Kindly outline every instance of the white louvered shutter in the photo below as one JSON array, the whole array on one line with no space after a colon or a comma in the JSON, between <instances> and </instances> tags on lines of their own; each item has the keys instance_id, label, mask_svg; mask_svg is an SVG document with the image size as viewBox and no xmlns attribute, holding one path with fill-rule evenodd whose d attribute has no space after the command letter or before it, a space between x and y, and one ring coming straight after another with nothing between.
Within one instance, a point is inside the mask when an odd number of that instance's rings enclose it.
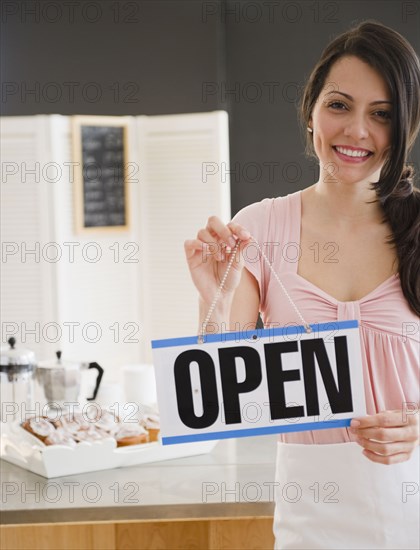
<instances>
[{"instance_id":1,"label":"white louvered shutter","mask_svg":"<svg viewBox=\"0 0 420 550\"><path fill-rule=\"evenodd\" d=\"M141 178L140 193L140 238L142 269L142 296L144 308L145 330L146 340L197 334L198 312L197 293L190 277L184 253L184 240L196 237L198 229L205 226L210 215L217 215L227 222L230 218L230 191L229 176L227 172L229 155L228 144L228 114L221 111L211 113L146 117L138 117L139 157ZM150 343L145 350L146 358L151 361Z\"/></svg>"},{"instance_id":2,"label":"white louvered shutter","mask_svg":"<svg viewBox=\"0 0 420 550\"><path fill-rule=\"evenodd\" d=\"M28 347L41 356L46 350L42 332L47 323L56 321L54 276L52 264L43 261L43 243L49 240L51 225L49 205L49 189L42 177L44 155L49 146L48 121L46 116L6 117L1 119L1 166L2 170L1 193L1 230L2 252L1 275L1 303L2 345L13 333L19 347Z\"/></svg>"}]
</instances>

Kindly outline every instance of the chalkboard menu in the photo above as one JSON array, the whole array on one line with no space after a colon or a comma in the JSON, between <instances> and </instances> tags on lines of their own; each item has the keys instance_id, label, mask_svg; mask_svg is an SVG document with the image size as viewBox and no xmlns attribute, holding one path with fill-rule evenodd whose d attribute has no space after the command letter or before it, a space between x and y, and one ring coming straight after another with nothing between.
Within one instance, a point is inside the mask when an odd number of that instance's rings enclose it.
<instances>
[{"instance_id":1,"label":"chalkboard menu","mask_svg":"<svg viewBox=\"0 0 420 550\"><path fill-rule=\"evenodd\" d=\"M126 147L127 125L117 117L88 117L78 116L73 118L73 139L77 178L76 185L76 225L78 231L98 230L103 229L112 230L128 228L128 202L126 180Z\"/></svg>"}]
</instances>

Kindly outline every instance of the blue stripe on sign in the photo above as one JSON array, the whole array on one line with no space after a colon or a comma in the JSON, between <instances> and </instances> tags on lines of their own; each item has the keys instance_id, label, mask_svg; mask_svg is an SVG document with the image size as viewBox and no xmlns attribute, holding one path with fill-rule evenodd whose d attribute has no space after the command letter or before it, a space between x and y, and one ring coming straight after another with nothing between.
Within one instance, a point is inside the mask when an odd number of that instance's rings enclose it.
<instances>
[{"instance_id":1,"label":"blue stripe on sign","mask_svg":"<svg viewBox=\"0 0 420 550\"><path fill-rule=\"evenodd\" d=\"M255 428L228 431L191 434L178 436L162 437L162 445L167 445L201 441L223 439L246 437L279 433L296 432L301 431L345 427L350 426L351 419L342 419L320 422L303 423L298 425L274 426Z\"/></svg>"},{"instance_id":2,"label":"blue stripe on sign","mask_svg":"<svg viewBox=\"0 0 420 550\"><path fill-rule=\"evenodd\" d=\"M253 340L257 341L259 338L279 336L290 336L296 334L306 334L304 326L299 326L294 326L264 329L247 330L240 332L231 332L215 334L206 334L204 337L204 343L227 342L235 340L240 341L248 340L251 344ZM357 328L358 324L358 320L346 320L344 321L335 321L327 323L311 324L310 325L314 333L321 332ZM193 336L156 340L152 340L152 349L169 347L195 345L199 344L197 335Z\"/></svg>"}]
</instances>

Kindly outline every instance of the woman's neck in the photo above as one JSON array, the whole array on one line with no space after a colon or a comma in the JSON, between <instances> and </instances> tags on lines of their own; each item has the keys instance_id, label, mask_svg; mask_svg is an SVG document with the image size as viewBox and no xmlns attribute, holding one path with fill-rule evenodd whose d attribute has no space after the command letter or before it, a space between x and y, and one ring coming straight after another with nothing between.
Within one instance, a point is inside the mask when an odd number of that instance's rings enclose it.
<instances>
[{"instance_id":1,"label":"woman's neck","mask_svg":"<svg viewBox=\"0 0 420 550\"><path fill-rule=\"evenodd\" d=\"M377 200L376 192L369 188L369 182L364 182L344 184L341 182L320 180L312 186L312 200L317 209L318 214L330 220L341 224L368 223L381 223L383 216L382 208Z\"/></svg>"}]
</instances>

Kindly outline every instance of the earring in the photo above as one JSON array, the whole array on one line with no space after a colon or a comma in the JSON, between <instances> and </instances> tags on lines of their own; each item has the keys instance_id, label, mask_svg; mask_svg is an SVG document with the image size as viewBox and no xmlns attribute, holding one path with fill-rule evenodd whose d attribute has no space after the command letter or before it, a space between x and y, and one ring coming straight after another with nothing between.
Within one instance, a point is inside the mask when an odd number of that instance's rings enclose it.
<instances>
[{"instance_id":1,"label":"earring","mask_svg":"<svg viewBox=\"0 0 420 550\"><path fill-rule=\"evenodd\" d=\"M308 126L307 129L308 132L313 133L313 129L312 128Z\"/></svg>"}]
</instances>

